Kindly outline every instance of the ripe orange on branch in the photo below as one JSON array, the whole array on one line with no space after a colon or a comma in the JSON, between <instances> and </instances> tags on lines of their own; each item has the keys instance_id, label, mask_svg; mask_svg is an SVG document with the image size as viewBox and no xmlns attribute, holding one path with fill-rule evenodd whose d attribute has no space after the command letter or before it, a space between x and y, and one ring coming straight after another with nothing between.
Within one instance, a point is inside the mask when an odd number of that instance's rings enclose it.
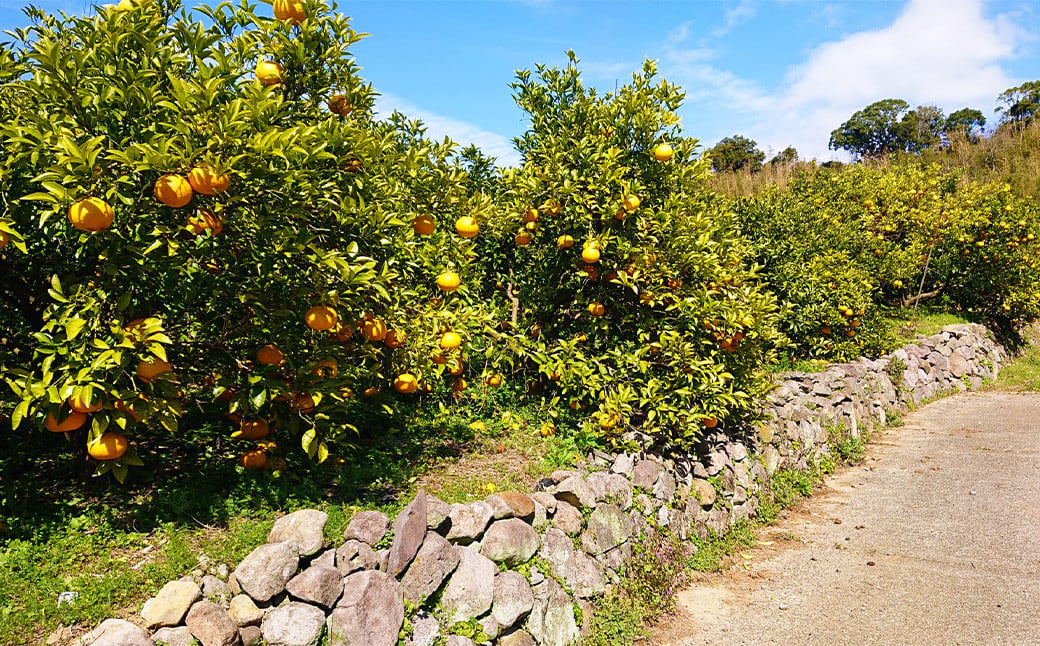
<instances>
[{"instance_id":1,"label":"ripe orange on branch","mask_svg":"<svg viewBox=\"0 0 1040 646\"><path fill-rule=\"evenodd\" d=\"M396 377L393 384L396 391L405 394L414 393L418 387L418 383L416 377L409 373L402 373Z\"/></svg>"},{"instance_id":2,"label":"ripe orange on branch","mask_svg":"<svg viewBox=\"0 0 1040 646\"><path fill-rule=\"evenodd\" d=\"M674 155L674 151L671 145L665 142L663 142L658 144L653 148L652 153L654 157L657 161L664 162L670 161Z\"/></svg>"},{"instance_id":3,"label":"ripe orange on branch","mask_svg":"<svg viewBox=\"0 0 1040 646\"><path fill-rule=\"evenodd\" d=\"M333 114L340 115L348 115L352 110L352 106L345 95L341 94L333 94L328 101L328 108Z\"/></svg>"},{"instance_id":4,"label":"ripe orange on branch","mask_svg":"<svg viewBox=\"0 0 1040 646\"><path fill-rule=\"evenodd\" d=\"M87 197L73 202L68 211L68 218L73 227L81 231L94 232L109 228L113 224L114 214L111 205L101 199L93 197Z\"/></svg>"},{"instance_id":5,"label":"ripe orange on branch","mask_svg":"<svg viewBox=\"0 0 1040 646\"><path fill-rule=\"evenodd\" d=\"M172 371L172 364L154 357L149 357L148 359L139 361L136 368L136 374L138 378L145 382L150 382L159 375Z\"/></svg>"},{"instance_id":6,"label":"ripe orange on branch","mask_svg":"<svg viewBox=\"0 0 1040 646\"><path fill-rule=\"evenodd\" d=\"M261 60L257 64L255 76L263 85L268 86L282 82L283 67L276 61Z\"/></svg>"},{"instance_id":7,"label":"ripe orange on branch","mask_svg":"<svg viewBox=\"0 0 1040 646\"><path fill-rule=\"evenodd\" d=\"M452 331L448 331L443 334L439 344L441 349L449 350L459 348L462 342L461 336L457 333Z\"/></svg>"},{"instance_id":8,"label":"ripe orange on branch","mask_svg":"<svg viewBox=\"0 0 1040 646\"><path fill-rule=\"evenodd\" d=\"M260 419L255 420L242 420L239 425L239 428L230 435L233 439L255 440L263 439L268 436L270 431L269 425L267 421Z\"/></svg>"},{"instance_id":9,"label":"ripe orange on branch","mask_svg":"<svg viewBox=\"0 0 1040 646\"><path fill-rule=\"evenodd\" d=\"M455 291L460 285L460 276L456 273L451 271L447 271L442 273L437 277L436 282L437 285L442 291L449 292Z\"/></svg>"},{"instance_id":10,"label":"ripe orange on branch","mask_svg":"<svg viewBox=\"0 0 1040 646\"><path fill-rule=\"evenodd\" d=\"M338 314L335 309L328 306L320 305L309 308L305 315L305 321L307 326L312 329L318 331L326 331L335 328L338 323Z\"/></svg>"},{"instance_id":11,"label":"ripe orange on branch","mask_svg":"<svg viewBox=\"0 0 1040 646\"><path fill-rule=\"evenodd\" d=\"M274 344L266 344L257 351L256 358L259 363L263 365L275 365L280 364L285 361L285 356Z\"/></svg>"},{"instance_id":12,"label":"ripe orange on branch","mask_svg":"<svg viewBox=\"0 0 1040 646\"><path fill-rule=\"evenodd\" d=\"M596 317L603 316L605 313L605 306L601 302L595 301L587 305L587 310L589 314Z\"/></svg>"},{"instance_id":13,"label":"ripe orange on branch","mask_svg":"<svg viewBox=\"0 0 1040 646\"><path fill-rule=\"evenodd\" d=\"M154 194L157 200L167 206L174 208L180 208L186 206L191 200L193 196L193 190L191 185L187 179L182 176L175 174L168 174L159 178L156 182L154 188Z\"/></svg>"},{"instance_id":14,"label":"ripe orange on branch","mask_svg":"<svg viewBox=\"0 0 1040 646\"><path fill-rule=\"evenodd\" d=\"M476 219L470 216L463 216L458 219L455 225L456 231L462 238L473 238L479 233L479 224Z\"/></svg>"},{"instance_id":15,"label":"ripe orange on branch","mask_svg":"<svg viewBox=\"0 0 1040 646\"><path fill-rule=\"evenodd\" d=\"M45 420L45 428L50 431L55 432L67 432L76 430L82 427L87 421L87 414L73 411L67 418L60 422L51 414L48 414Z\"/></svg>"},{"instance_id":16,"label":"ripe orange on branch","mask_svg":"<svg viewBox=\"0 0 1040 646\"><path fill-rule=\"evenodd\" d=\"M240 457L240 462L245 469L250 470L259 470L263 468L267 462L267 456L262 450L254 450L245 453Z\"/></svg>"},{"instance_id":17,"label":"ripe orange on branch","mask_svg":"<svg viewBox=\"0 0 1040 646\"><path fill-rule=\"evenodd\" d=\"M641 203L640 197L634 195L630 195L624 198L622 205L625 211L632 212L638 209Z\"/></svg>"},{"instance_id":18,"label":"ripe orange on branch","mask_svg":"<svg viewBox=\"0 0 1040 646\"><path fill-rule=\"evenodd\" d=\"M222 220L207 210L200 210L198 214L190 217L187 222L187 227L194 235L201 235L207 230L211 230L214 236L220 234L223 230Z\"/></svg>"},{"instance_id":19,"label":"ripe orange on branch","mask_svg":"<svg viewBox=\"0 0 1040 646\"><path fill-rule=\"evenodd\" d=\"M125 453L128 447L127 437L119 432L109 431L104 433L93 442L88 445L88 454L95 459L100 461L117 459Z\"/></svg>"},{"instance_id":20,"label":"ripe orange on branch","mask_svg":"<svg viewBox=\"0 0 1040 646\"><path fill-rule=\"evenodd\" d=\"M200 164L192 169L188 174L187 179L193 190L201 194L208 195L214 195L221 192L226 191L230 184L230 178L228 174L221 174L207 164Z\"/></svg>"},{"instance_id":21,"label":"ripe orange on branch","mask_svg":"<svg viewBox=\"0 0 1040 646\"><path fill-rule=\"evenodd\" d=\"M569 235L561 235L557 241L557 247L560 249L566 249L572 247L574 244L574 238Z\"/></svg>"},{"instance_id":22,"label":"ripe orange on branch","mask_svg":"<svg viewBox=\"0 0 1040 646\"><path fill-rule=\"evenodd\" d=\"M385 322L377 318L373 318L368 320L364 320L361 325L362 331L366 339L372 342L376 342L384 340L388 332Z\"/></svg>"},{"instance_id":23,"label":"ripe orange on branch","mask_svg":"<svg viewBox=\"0 0 1040 646\"><path fill-rule=\"evenodd\" d=\"M587 246L582 250L581 255L582 259L587 263L597 263L601 256L600 251L593 246Z\"/></svg>"},{"instance_id":24,"label":"ripe orange on branch","mask_svg":"<svg viewBox=\"0 0 1040 646\"><path fill-rule=\"evenodd\" d=\"M68 399L68 404L73 411L81 413L92 413L101 410L102 406L101 398L95 393L92 398L92 402L85 400L80 397L75 396Z\"/></svg>"},{"instance_id":25,"label":"ripe orange on branch","mask_svg":"<svg viewBox=\"0 0 1040 646\"><path fill-rule=\"evenodd\" d=\"M303 3L299 0L274 0L273 5L273 11L275 18L282 21L291 20L293 24L298 24L304 21L307 17Z\"/></svg>"},{"instance_id":26,"label":"ripe orange on branch","mask_svg":"<svg viewBox=\"0 0 1040 646\"><path fill-rule=\"evenodd\" d=\"M424 214L414 217L412 224L413 231L417 234L427 236L432 234L436 228L436 221L431 216Z\"/></svg>"}]
</instances>

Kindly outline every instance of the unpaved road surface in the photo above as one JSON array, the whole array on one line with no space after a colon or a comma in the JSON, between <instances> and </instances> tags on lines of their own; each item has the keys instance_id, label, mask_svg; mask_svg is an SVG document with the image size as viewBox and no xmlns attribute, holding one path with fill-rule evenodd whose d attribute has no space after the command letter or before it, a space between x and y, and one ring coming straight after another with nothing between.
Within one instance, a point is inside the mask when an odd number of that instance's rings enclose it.
<instances>
[{"instance_id":1,"label":"unpaved road surface","mask_svg":"<svg viewBox=\"0 0 1040 646\"><path fill-rule=\"evenodd\" d=\"M656 629L651 643L662 646L740 645L855 646L1040 645L1040 395L992 392L965 394L935 402L905 417L905 425L876 433L865 463L829 478L825 491L786 513L777 525L761 530L757 547L736 555L736 563L721 574L708 576L679 596L680 614L663 620Z\"/></svg>"}]
</instances>

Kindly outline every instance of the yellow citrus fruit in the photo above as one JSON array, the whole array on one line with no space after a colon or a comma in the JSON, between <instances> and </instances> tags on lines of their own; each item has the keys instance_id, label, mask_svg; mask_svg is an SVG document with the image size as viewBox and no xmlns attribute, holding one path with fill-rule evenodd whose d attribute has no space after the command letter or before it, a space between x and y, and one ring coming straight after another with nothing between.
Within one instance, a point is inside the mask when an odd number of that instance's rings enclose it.
<instances>
[{"instance_id":1,"label":"yellow citrus fruit","mask_svg":"<svg viewBox=\"0 0 1040 646\"><path fill-rule=\"evenodd\" d=\"M207 164L202 164L192 168L187 177L189 183L194 191L206 195L213 195L227 190L230 184L230 179L229 175L219 173Z\"/></svg>"},{"instance_id":2,"label":"yellow citrus fruit","mask_svg":"<svg viewBox=\"0 0 1040 646\"><path fill-rule=\"evenodd\" d=\"M522 223L529 223L537 221L539 216L539 212L537 208L530 206L525 211L522 217Z\"/></svg>"},{"instance_id":3,"label":"yellow citrus fruit","mask_svg":"<svg viewBox=\"0 0 1040 646\"><path fill-rule=\"evenodd\" d=\"M87 197L76 201L69 207L68 216L69 221L76 229L89 232L96 232L110 227L114 218L113 208L106 202L96 197Z\"/></svg>"},{"instance_id":4,"label":"yellow citrus fruit","mask_svg":"<svg viewBox=\"0 0 1040 646\"><path fill-rule=\"evenodd\" d=\"M307 326L312 329L318 331L326 331L335 328L338 323L338 314L335 309L328 306L320 305L309 308L305 315L305 321Z\"/></svg>"},{"instance_id":5,"label":"yellow citrus fruit","mask_svg":"<svg viewBox=\"0 0 1040 646\"><path fill-rule=\"evenodd\" d=\"M127 437L119 432L109 431L104 433L93 442L88 445L88 454L95 459L100 461L117 459L125 453L128 447Z\"/></svg>"},{"instance_id":6,"label":"yellow citrus fruit","mask_svg":"<svg viewBox=\"0 0 1040 646\"><path fill-rule=\"evenodd\" d=\"M617 424L619 420L616 415L605 415L600 418L599 424L601 428L606 430L613 429Z\"/></svg>"},{"instance_id":7,"label":"yellow citrus fruit","mask_svg":"<svg viewBox=\"0 0 1040 646\"><path fill-rule=\"evenodd\" d=\"M638 209L641 203L640 197L634 195L630 195L625 197L623 201L623 208L628 212L632 212Z\"/></svg>"},{"instance_id":8,"label":"yellow citrus fruit","mask_svg":"<svg viewBox=\"0 0 1040 646\"><path fill-rule=\"evenodd\" d=\"M243 467L248 470L260 470L267 464L267 456L262 450L253 450L247 452L240 457L240 462Z\"/></svg>"},{"instance_id":9,"label":"yellow citrus fruit","mask_svg":"<svg viewBox=\"0 0 1040 646\"><path fill-rule=\"evenodd\" d=\"M256 358L259 363L263 365L277 365L282 363L285 359L285 355L273 344L266 344L257 351Z\"/></svg>"},{"instance_id":10,"label":"yellow citrus fruit","mask_svg":"<svg viewBox=\"0 0 1040 646\"><path fill-rule=\"evenodd\" d=\"M77 395L68 399L68 404L73 411L81 413L91 413L96 412L103 407L101 399L97 393L93 393L93 403L86 401Z\"/></svg>"},{"instance_id":11,"label":"yellow citrus fruit","mask_svg":"<svg viewBox=\"0 0 1040 646\"><path fill-rule=\"evenodd\" d=\"M168 174L159 178L156 182L154 188L154 194L157 200L169 207L174 208L180 208L186 206L191 200L193 196L193 190L191 185L185 177L175 174Z\"/></svg>"},{"instance_id":12,"label":"yellow citrus fruit","mask_svg":"<svg viewBox=\"0 0 1040 646\"><path fill-rule=\"evenodd\" d=\"M244 420L240 421L238 429L231 434L231 437L235 439L252 440L259 440L268 436L270 432L269 423L261 418L256 420Z\"/></svg>"},{"instance_id":13,"label":"yellow citrus fruit","mask_svg":"<svg viewBox=\"0 0 1040 646\"><path fill-rule=\"evenodd\" d=\"M498 373L493 373L485 377L485 382L488 386L493 387L498 387L502 385L503 381L503 376Z\"/></svg>"},{"instance_id":14,"label":"yellow citrus fruit","mask_svg":"<svg viewBox=\"0 0 1040 646\"><path fill-rule=\"evenodd\" d=\"M665 142L663 142L658 144L653 148L652 153L654 157L657 161L664 162L670 161L674 155L674 151L671 145Z\"/></svg>"},{"instance_id":15,"label":"yellow citrus fruit","mask_svg":"<svg viewBox=\"0 0 1040 646\"><path fill-rule=\"evenodd\" d=\"M599 260L601 255L599 250L591 246L587 246L582 250L581 257L587 263L597 263Z\"/></svg>"},{"instance_id":16,"label":"yellow citrus fruit","mask_svg":"<svg viewBox=\"0 0 1040 646\"><path fill-rule=\"evenodd\" d=\"M375 318L363 321L361 326L364 335L367 340L374 342L383 341L388 333L386 325L381 319Z\"/></svg>"},{"instance_id":17,"label":"yellow citrus fruit","mask_svg":"<svg viewBox=\"0 0 1040 646\"><path fill-rule=\"evenodd\" d=\"M409 373L402 373L396 377L393 384L396 391L405 394L414 393L418 387L418 383L416 377Z\"/></svg>"},{"instance_id":18,"label":"yellow citrus fruit","mask_svg":"<svg viewBox=\"0 0 1040 646\"><path fill-rule=\"evenodd\" d=\"M372 397L379 394L379 388L374 386L366 388L363 392L364 397Z\"/></svg>"},{"instance_id":19,"label":"yellow citrus fruit","mask_svg":"<svg viewBox=\"0 0 1040 646\"><path fill-rule=\"evenodd\" d=\"M283 70L281 65L276 61L260 60L257 65L255 75L258 80L265 86L281 83Z\"/></svg>"},{"instance_id":20,"label":"yellow citrus fruit","mask_svg":"<svg viewBox=\"0 0 1040 646\"><path fill-rule=\"evenodd\" d=\"M514 239L517 245L521 246L525 246L529 245L532 240L532 234L526 230L522 230L517 232Z\"/></svg>"},{"instance_id":21,"label":"yellow citrus fruit","mask_svg":"<svg viewBox=\"0 0 1040 646\"><path fill-rule=\"evenodd\" d=\"M717 426L718 422L717 418L714 416L709 416L702 419L702 424L707 428L714 428Z\"/></svg>"},{"instance_id":22,"label":"yellow citrus fruit","mask_svg":"<svg viewBox=\"0 0 1040 646\"><path fill-rule=\"evenodd\" d=\"M214 236L220 234L223 230L222 220L207 210L200 210L198 214L190 217L187 222L187 227L194 235L201 235L207 230L211 230Z\"/></svg>"},{"instance_id":23,"label":"yellow citrus fruit","mask_svg":"<svg viewBox=\"0 0 1040 646\"><path fill-rule=\"evenodd\" d=\"M402 330L388 329L383 341L386 346L393 349L400 347L407 341L407 334Z\"/></svg>"},{"instance_id":24,"label":"yellow citrus fruit","mask_svg":"<svg viewBox=\"0 0 1040 646\"><path fill-rule=\"evenodd\" d=\"M900 280L896 280L892 283L894 288L899 289L903 287L903 282Z\"/></svg>"},{"instance_id":25,"label":"yellow citrus fruit","mask_svg":"<svg viewBox=\"0 0 1040 646\"><path fill-rule=\"evenodd\" d=\"M73 411L66 419L60 422L52 415L49 413L45 420L45 428L50 431L55 432L66 432L78 429L86 423L88 416L84 413Z\"/></svg>"},{"instance_id":26,"label":"yellow citrus fruit","mask_svg":"<svg viewBox=\"0 0 1040 646\"><path fill-rule=\"evenodd\" d=\"M455 357L452 362L448 370L449 374L453 376L458 376L462 374L464 370L464 366L460 357Z\"/></svg>"},{"instance_id":27,"label":"yellow citrus fruit","mask_svg":"<svg viewBox=\"0 0 1040 646\"><path fill-rule=\"evenodd\" d=\"M275 18L282 21L291 20L293 24L298 24L307 18L303 3L299 0L274 0L273 5L273 11Z\"/></svg>"},{"instance_id":28,"label":"yellow citrus fruit","mask_svg":"<svg viewBox=\"0 0 1040 646\"><path fill-rule=\"evenodd\" d=\"M443 334L439 344L441 349L450 350L460 347L462 340L459 334L452 331L448 331Z\"/></svg>"},{"instance_id":29,"label":"yellow citrus fruit","mask_svg":"<svg viewBox=\"0 0 1040 646\"><path fill-rule=\"evenodd\" d=\"M458 235L465 238L473 238L479 233L479 224L476 219L470 216L463 216L456 221L455 226Z\"/></svg>"},{"instance_id":30,"label":"yellow citrus fruit","mask_svg":"<svg viewBox=\"0 0 1040 646\"><path fill-rule=\"evenodd\" d=\"M412 227L414 232L419 235L430 235L436 230L436 222L430 215L423 214L414 218L412 222Z\"/></svg>"},{"instance_id":31,"label":"yellow citrus fruit","mask_svg":"<svg viewBox=\"0 0 1040 646\"><path fill-rule=\"evenodd\" d=\"M149 357L149 359L139 361L136 368L136 374L138 378L145 382L150 382L156 377L162 374L172 371L172 364L154 357Z\"/></svg>"},{"instance_id":32,"label":"yellow citrus fruit","mask_svg":"<svg viewBox=\"0 0 1040 646\"><path fill-rule=\"evenodd\" d=\"M575 241L573 237L569 235L561 235L557 241L557 247L560 249L565 249L569 248L573 246Z\"/></svg>"},{"instance_id":33,"label":"yellow citrus fruit","mask_svg":"<svg viewBox=\"0 0 1040 646\"><path fill-rule=\"evenodd\" d=\"M605 306L601 302L595 301L587 305L587 311L593 316L603 316L605 313Z\"/></svg>"},{"instance_id":34,"label":"yellow citrus fruit","mask_svg":"<svg viewBox=\"0 0 1040 646\"><path fill-rule=\"evenodd\" d=\"M458 274L451 271L441 273L436 280L437 285L442 291L449 292L455 291L460 285L460 278Z\"/></svg>"},{"instance_id":35,"label":"yellow citrus fruit","mask_svg":"<svg viewBox=\"0 0 1040 646\"><path fill-rule=\"evenodd\" d=\"M464 378L460 378L453 381L451 385L451 389L456 392L462 392L469 386Z\"/></svg>"},{"instance_id":36,"label":"yellow citrus fruit","mask_svg":"<svg viewBox=\"0 0 1040 646\"><path fill-rule=\"evenodd\" d=\"M348 115L352 110L352 106L345 95L341 94L333 94L328 101L328 108L333 114L342 115Z\"/></svg>"},{"instance_id":37,"label":"yellow citrus fruit","mask_svg":"<svg viewBox=\"0 0 1040 646\"><path fill-rule=\"evenodd\" d=\"M547 215L551 216L555 216L560 214L562 208L559 202L555 200L548 200L543 204L542 209Z\"/></svg>"}]
</instances>

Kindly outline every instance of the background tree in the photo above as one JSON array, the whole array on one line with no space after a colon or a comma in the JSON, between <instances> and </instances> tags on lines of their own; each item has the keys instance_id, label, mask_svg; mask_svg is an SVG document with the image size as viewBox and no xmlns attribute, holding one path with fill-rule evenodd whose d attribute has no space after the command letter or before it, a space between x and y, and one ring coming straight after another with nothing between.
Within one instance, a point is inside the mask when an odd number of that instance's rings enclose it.
<instances>
[{"instance_id":1,"label":"background tree","mask_svg":"<svg viewBox=\"0 0 1040 646\"><path fill-rule=\"evenodd\" d=\"M742 170L747 169L754 173L760 170L766 154L758 149L755 141L739 135L735 135L721 140L712 148L705 153L711 161L713 170L717 172Z\"/></svg>"},{"instance_id":2,"label":"background tree","mask_svg":"<svg viewBox=\"0 0 1040 646\"><path fill-rule=\"evenodd\" d=\"M978 110L966 107L951 113L947 118L943 127L945 133L961 132L970 138L985 126L986 120L982 112Z\"/></svg>"},{"instance_id":3,"label":"background tree","mask_svg":"<svg viewBox=\"0 0 1040 646\"><path fill-rule=\"evenodd\" d=\"M793 146L789 146L783 150L771 159L769 163L772 165L783 165L795 163L799 160L799 155L797 150Z\"/></svg>"},{"instance_id":4,"label":"background tree","mask_svg":"<svg viewBox=\"0 0 1040 646\"><path fill-rule=\"evenodd\" d=\"M946 121L942 110L936 106L920 106L904 115L897 130L898 137L895 143L898 148L906 152L917 153L935 144L941 137Z\"/></svg>"},{"instance_id":5,"label":"background tree","mask_svg":"<svg viewBox=\"0 0 1040 646\"><path fill-rule=\"evenodd\" d=\"M1031 120L1040 110L1040 80L1028 82L1016 87L1010 88L998 96L998 100L1007 105L996 107L996 112L1002 113L1001 123L1012 123L1021 125Z\"/></svg>"},{"instance_id":6,"label":"background tree","mask_svg":"<svg viewBox=\"0 0 1040 646\"><path fill-rule=\"evenodd\" d=\"M832 132L828 147L833 150L844 149L859 158L873 158L901 148L902 132L901 120L909 109L909 103L899 99L886 99L874 103L853 114L851 118Z\"/></svg>"}]
</instances>

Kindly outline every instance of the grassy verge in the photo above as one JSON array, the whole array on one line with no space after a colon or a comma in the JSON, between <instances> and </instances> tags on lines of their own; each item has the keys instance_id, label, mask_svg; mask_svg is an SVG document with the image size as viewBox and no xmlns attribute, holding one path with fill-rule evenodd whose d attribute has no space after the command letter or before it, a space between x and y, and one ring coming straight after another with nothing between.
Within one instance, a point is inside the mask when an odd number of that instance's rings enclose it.
<instances>
[{"instance_id":1,"label":"grassy verge","mask_svg":"<svg viewBox=\"0 0 1040 646\"><path fill-rule=\"evenodd\" d=\"M1029 343L1022 348L1022 353L999 373L998 378L989 387L993 389L1032 392L1040 391L1040 344L1040 335L1034 330L1028 339Z\"/></svg>"}]
</instances>

